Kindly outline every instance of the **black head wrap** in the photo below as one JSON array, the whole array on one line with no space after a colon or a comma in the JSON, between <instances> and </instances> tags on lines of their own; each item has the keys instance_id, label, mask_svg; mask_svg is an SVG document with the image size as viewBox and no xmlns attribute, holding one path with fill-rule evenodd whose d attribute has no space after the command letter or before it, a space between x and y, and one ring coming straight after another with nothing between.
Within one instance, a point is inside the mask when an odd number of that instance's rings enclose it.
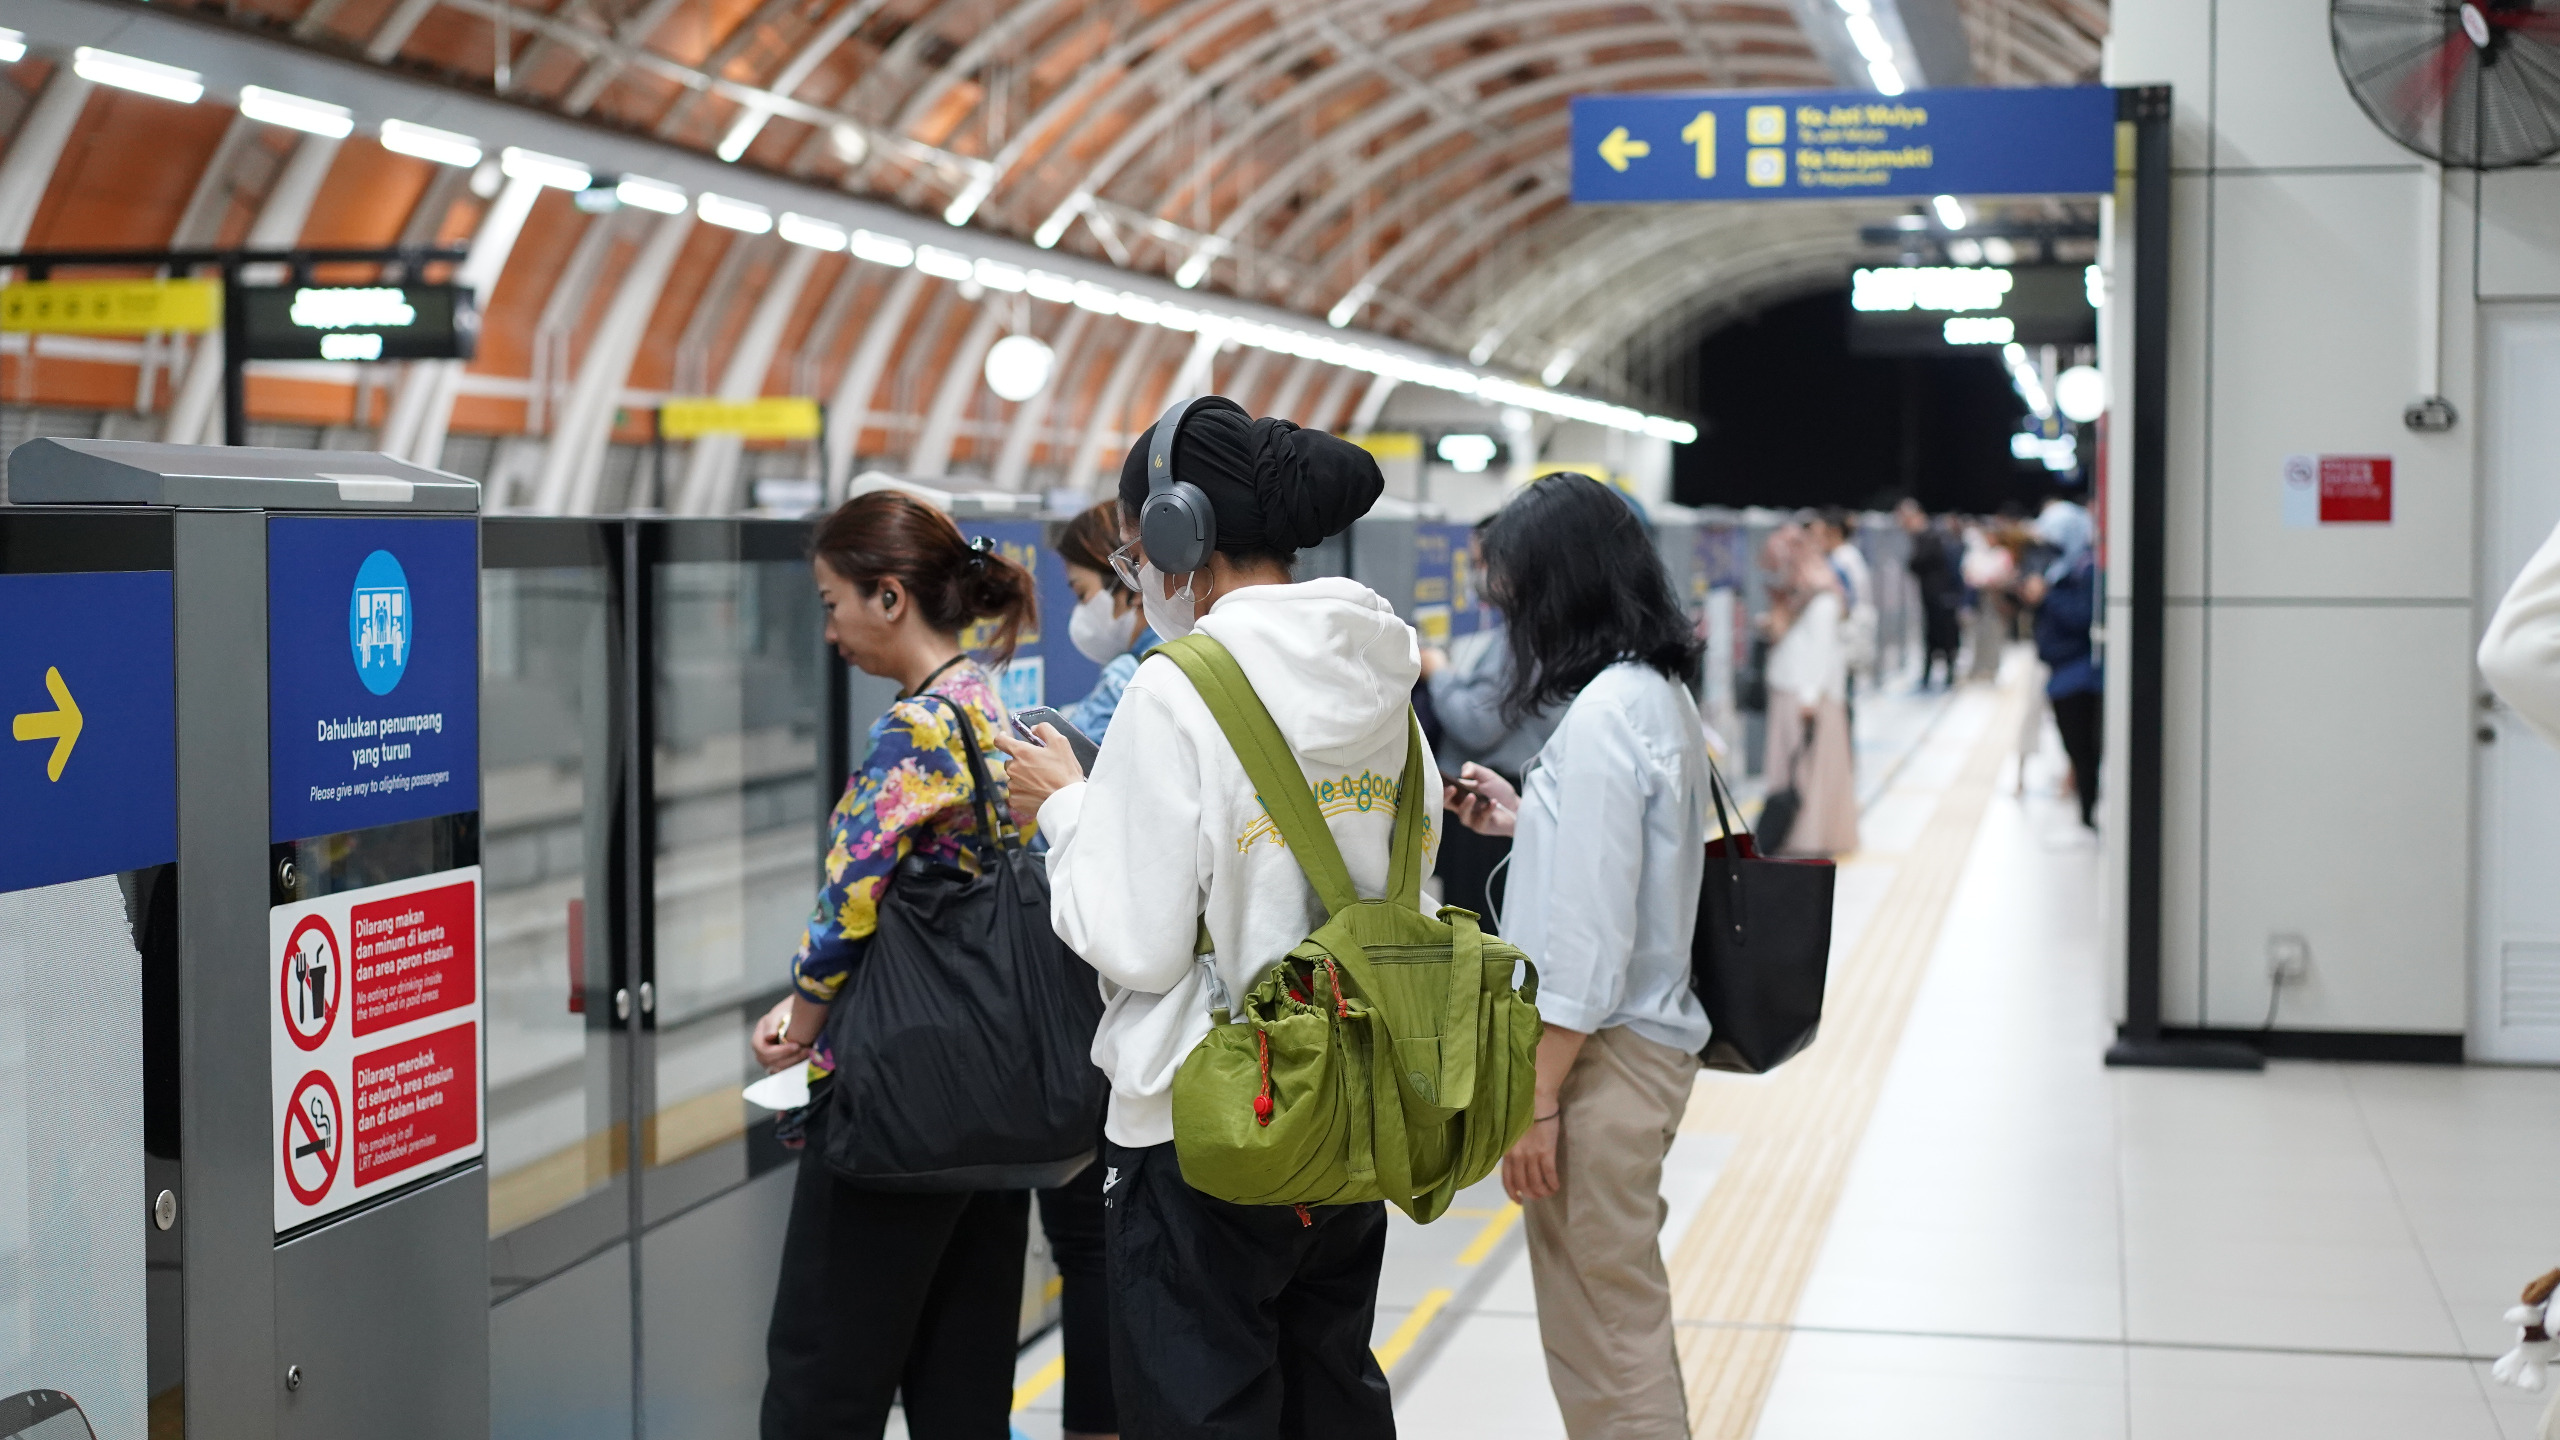
<instances>
[{"instance_id":1,"label":"black head wrap","mask_svg":"<svg viewBox=\"0 0 2560 1440\"><path fill-rule=\"evenodd\" d=\"M1217 550L1234 554L1299 551L1342 532L1370 509L1384 490L1383 474L1369 452L1338 437L1277 418L1255 419L1226 397L1208 396L1195 403L1185 415L1173 452L1177 478L1199 487L1210 499L1217 517ZM1120 502L1134 512L1144 506L1149 434L1141 431L1123 463L1119 487Z\"/></svg>"}]
</instances>

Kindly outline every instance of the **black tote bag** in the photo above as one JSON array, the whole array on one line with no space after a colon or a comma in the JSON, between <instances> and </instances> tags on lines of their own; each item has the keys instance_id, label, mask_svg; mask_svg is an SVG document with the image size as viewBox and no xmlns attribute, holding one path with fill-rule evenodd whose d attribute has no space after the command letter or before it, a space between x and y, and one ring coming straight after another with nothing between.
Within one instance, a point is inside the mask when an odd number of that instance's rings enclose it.
<instances>
[{"instance_id":1,"label":"black tote bag","mask_svg":"<svg viewBox=\"0 0 2560 1440\"><path fill-rule=\"evenodd\" d=\"M956 1192L1061 1186L1092 1162L1108 1084L1089 1056L1103 1006L1095 974L1058 939L1052 927L1045 857L1007 840L997 817L995 794L968 716L947 698L927 693L950 708L971 766L973 813L981 828L970 840L979 871L915 854L900 864L879 904L877 931L827 1024L835 1061L823 1158L838 1175L863 1189Z\"/></svg>"},{"instance_id":2,"label":"black tote bag","mask_svg":"<svg viewBox=\"0 0 2560 1440\"><path fill-rule=\"evenodd\" d=\"M1692 984L1711 1023L1711 1038L1701 1057L1708 1069L1761 1074L1791 1058L1814 1040L1820 1023L1831 935L1836 866L1828 859L1777 859L1761 856L1750 833L1738 825L1738 806L1728 812L1729 791L1710 760L1710 785L1722 835L1708 844L1692 948Z\"/></svg>"}]
</instances>

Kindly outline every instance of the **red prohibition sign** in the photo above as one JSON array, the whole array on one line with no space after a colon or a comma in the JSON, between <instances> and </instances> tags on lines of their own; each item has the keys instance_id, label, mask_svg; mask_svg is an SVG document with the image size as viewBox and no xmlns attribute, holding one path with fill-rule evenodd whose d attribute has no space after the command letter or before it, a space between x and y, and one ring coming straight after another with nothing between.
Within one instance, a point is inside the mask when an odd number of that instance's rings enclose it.
<instances>
[{"instance_id":1,"label":"red prohibition sign","mask_svg":"<svg viewBox=\"0 0 2560 1440\"><path fill-rule=\"evenodd\" d=\"M296 1046L305 1052L316 1050L330 1034L347 981L347 964L335 933L321 915L306 915L291 932L279 964L279 996L288 1034Z\"/></svg>"},{"instance_id":2,"label":"red prohibition sign","mask_svg":"<svg viewBox=\"0 0 2560 1440\"><path fill-rule=\"evenodd\" d=\"M332 1081L325 1072L315 1070L306 1074L296 1086L288 1105L281 1147L285 1181L297 1200L307 1206L319 1204L333 1183L344 1146L343 1106ZM300 1159L318 1159L322 1174L318 1184L305 1188L295 1167ZM306 1097L316 1101L325 1095L326 1107L316 1114Z\"/></svg>"}]
</instances>

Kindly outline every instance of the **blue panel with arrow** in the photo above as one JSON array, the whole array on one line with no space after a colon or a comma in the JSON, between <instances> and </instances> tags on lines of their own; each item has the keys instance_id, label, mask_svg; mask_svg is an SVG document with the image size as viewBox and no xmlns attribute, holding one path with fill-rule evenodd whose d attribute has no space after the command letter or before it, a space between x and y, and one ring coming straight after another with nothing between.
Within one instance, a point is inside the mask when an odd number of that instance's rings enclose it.
<instances>
[{"instance_id":1,"label":"blue panel with arrow","mask_svg":"<svg viewBox=\"0 0 2560 1440\"><path fill-rule=\"evenodd\" d=\"M0 714L9 718L9 738L0 747L0 893L160 864L175 857L175 734L172 576L166 571L0 575Z\"/></svg>"}]
</instances>

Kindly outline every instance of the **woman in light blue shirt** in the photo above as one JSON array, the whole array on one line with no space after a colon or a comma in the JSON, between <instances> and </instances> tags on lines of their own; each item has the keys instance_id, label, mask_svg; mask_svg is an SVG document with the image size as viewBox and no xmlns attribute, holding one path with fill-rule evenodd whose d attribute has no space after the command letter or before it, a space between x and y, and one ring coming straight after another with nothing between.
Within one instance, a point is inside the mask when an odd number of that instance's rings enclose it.
<instances>
[{"instance_id":1,"label":"woman in light blue shirt","mask_svg":"<svg viewBox=\"0 0 2560 1440\"><path fill-rule=\"evenodd\" d=\"M1079 602L1068 623L1069 640L1080 653L1104 668L1092 690L1062 711L1067 719L1097 744L1103 741L1118 704L1145 653L1159 641L1146 623L1136 593L1121 582L1110 563L1110 554L1119 544L1115 501L1105 501L1076 516L1063 527L1056 543L1071 588Z\"/></svg>"},{"instance_id":2,"label":"woman in light blue shirt","mask_svg":"<svg viewBox=\"0 0 2560 1440\"><path fill-rule=\"evenodd\" d=\"M1692 694L1701 648L1630 501L1588 477L1563 473L1537 480L1482 530L1489 595L1508 617L1513 679L1505 709L1517 718L1560 703L1567 708L1518 789L1473 763L1449 789L1449 803L1469 829L1515 837L1500 930L1538 965L1541 1019L1533 1125L1504 1161L1505 1190L1523 1205L1548 1374L1570 1437L1687 1436L1687 1412L1674 1345L1668 1279L1660 1252L1660 1174L1708 1041L1708 1021L1689 984L1689 956L1707 837L1708 773L1704 731Z\"/></svg>"}]
</instances>

